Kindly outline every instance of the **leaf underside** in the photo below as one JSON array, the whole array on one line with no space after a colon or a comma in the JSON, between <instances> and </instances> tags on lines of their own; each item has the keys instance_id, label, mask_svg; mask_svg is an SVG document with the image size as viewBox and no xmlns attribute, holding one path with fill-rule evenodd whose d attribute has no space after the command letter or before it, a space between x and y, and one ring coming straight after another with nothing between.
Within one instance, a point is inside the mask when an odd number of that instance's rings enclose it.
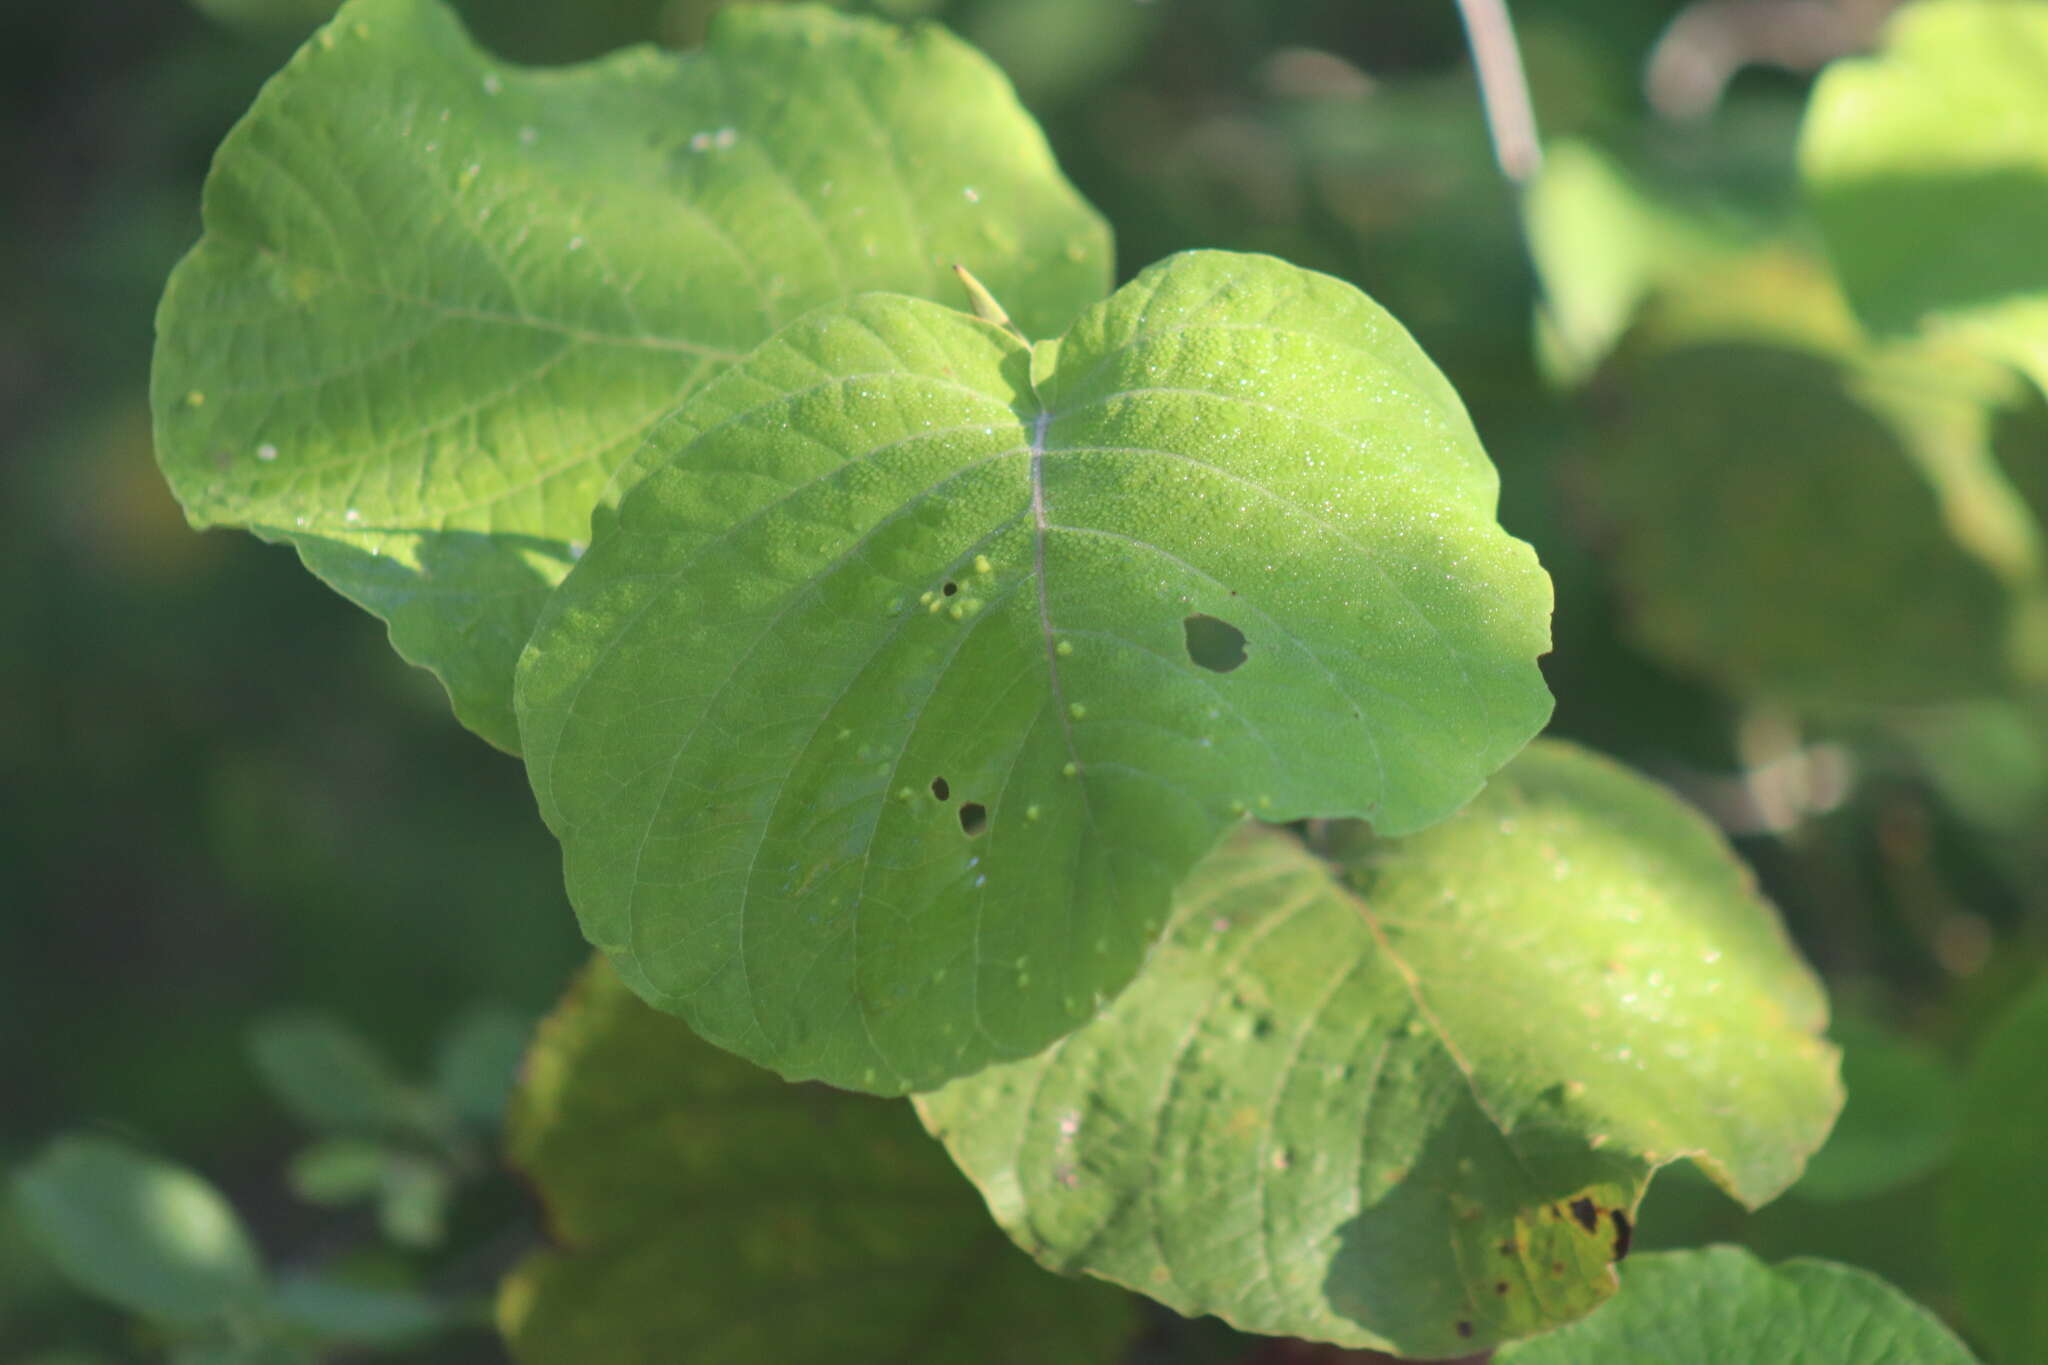
<instances>
[{"instance_id":1,"label":"leaf underside","mask_svg":"<svg viewBox=\"0 0 2048 1365\"><path fill-rule=\"evenodd\" d=\"M1717 833L1656 786L1568 745L1535 744L1454 819L1403 840L1337 835L1328 864L1284 832L1245 828L1209 858L1183 888L1167 935L1135 983L1095 1021L1032 1059L985 1070L916 1101L1011 1236L1054 1269L1104 1276L1188 1314L1215 1313L1244 1329L1436 1357L1461 1354L1570 1322L1609 1297L1641 1194L1656 1166L1689 1156L1741 1201L1761 1204L1791 1184L1841 1104L1819 987Z\"/></svg>"},{"instance_id":2,"label":"leaf underside","mask_svg":"<svg viewBox=\"0 0 2048 1365\"><path fill-rule=\"evenodd\" d=\"M1031 346L973 317L909 298L871 295L800 321L704 390L649 439L667 458L636 485L549 605L518 676L522 739L541 810L564 844L568 885L586 932L642 994L721 1044L788 1075L884 1093L916 1089L1037 1049L1085 1020L1128 981L1163 923L1174 884L1242 817L1363 816L1387 832L1414 829L1451 813L1542 726L1551 705L1534 662L1547 646L1549 584L1529 550L1495 523L1496 478L1453 392L1397 324L1349 285L1266 258L1196 252L1161 263L1084 316L1063 340Z\"/></svg>"},{"instance_id":3,"label":"leaf underside","mask_svg":"<svg viewBox=\"0 0 2048 1365\"><path fill-rule=\"evenodd\" d=\"M463 723L500 747L514 748L513 666L546 597L579 552L610 479L655 422L788 319L869 288L954 299L953 263L966 262L1028 327L1057 329L1108 288L1108 230L1061 177L1039 132L991 64L935 27L906 32L812 7L744 7L721 15L704 50L680 57L640 48L573 68L529 70L488 59L433 0L352 0L267 87L221 148L205 189L205 237L172 276L159 312L152 398L161 467L195 526L232 525L293 546L316 575L387 622L398 653L440 676Z\"/></svg>"}]
</instances>

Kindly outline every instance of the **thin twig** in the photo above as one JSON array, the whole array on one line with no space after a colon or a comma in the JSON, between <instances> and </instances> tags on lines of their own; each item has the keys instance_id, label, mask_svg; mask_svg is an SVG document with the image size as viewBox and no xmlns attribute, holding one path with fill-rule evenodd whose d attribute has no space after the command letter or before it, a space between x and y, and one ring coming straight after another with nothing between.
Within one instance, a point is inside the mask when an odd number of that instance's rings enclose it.
<instances>
[{"instance_id":1,"label":"thin twig","mask_svg":"<svg viewBox=\"0 0 2048 1365\"><path fill-rule=\"evenodd\" d=\"M1540 137L1523 63L1505 0L1457 0L1479 82L1481 97L1498 166L1513 191L1519 235L1532 276L1535 309L1554 347L1572 373L1583 373L1585 368L1577 340L1563 326L1531 232L1526 191L1543 164Z\"/></svg>"},{"instance_id":2,"label":"thin twig","mask_svg":"<svg viewBox=\"0 0 2048 1365\"><path fill-rule=\"evenodd\" d=\"M1505 177L1516 186L1523 186L1540 169L1542 158L1535 117L1523 65L1505 0L1457 0L1474 62L1497 161Z\"/></svg>"}]
</instances>

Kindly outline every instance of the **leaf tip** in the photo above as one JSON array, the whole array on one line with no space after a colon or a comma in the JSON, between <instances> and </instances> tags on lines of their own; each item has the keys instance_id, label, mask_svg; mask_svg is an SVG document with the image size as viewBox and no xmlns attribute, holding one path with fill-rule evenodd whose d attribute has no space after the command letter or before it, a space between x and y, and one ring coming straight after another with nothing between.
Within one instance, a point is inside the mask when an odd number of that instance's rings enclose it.
<instances>
[{"instance_id":1,"label":"leaf tip","mask_svg":"<svg viewBox=\"0 0 2048 1365\"><path fill-rule=\"evenodd\" d=\"M997 299L963 264L955 262L952 268L968 296L971 312L981 320L1010 332L1021 341L1026 338Z\"/></svg>"}]
</instances>

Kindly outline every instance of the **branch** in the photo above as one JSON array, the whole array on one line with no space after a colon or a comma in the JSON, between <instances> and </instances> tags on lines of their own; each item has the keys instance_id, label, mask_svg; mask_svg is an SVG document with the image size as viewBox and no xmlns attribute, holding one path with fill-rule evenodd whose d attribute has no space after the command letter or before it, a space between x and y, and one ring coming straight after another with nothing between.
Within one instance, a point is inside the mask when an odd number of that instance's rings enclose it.
<instances>
[{"instance_id":1,"label":"branch","mask_svg":"<svg viewBox=\"0 0 2048 1365\"><path fill-rule=\"evenodd\" d=\"M1898 0L1694 0L1672 20L1652 50L1645 78L1646 93L1653 107L1668 118L1693 119L1712 113L1729 81L1746 65L1765 64L1800 72L1815 69L1840 56L1870 47Z\"/></svg>"},{"instance_id":2,"label":"branch","mask_svg":"<svg viewBox=\"0 0 2048 1365\"><path fill-rule=\"evenodd\" d=\"M1521 187L1541 168L1542 156L1527 80L1505 0L1457 0L1477 72L1482 98L1497 161L1504 175L1512 183Z\"/></svg>"}]
</instances>

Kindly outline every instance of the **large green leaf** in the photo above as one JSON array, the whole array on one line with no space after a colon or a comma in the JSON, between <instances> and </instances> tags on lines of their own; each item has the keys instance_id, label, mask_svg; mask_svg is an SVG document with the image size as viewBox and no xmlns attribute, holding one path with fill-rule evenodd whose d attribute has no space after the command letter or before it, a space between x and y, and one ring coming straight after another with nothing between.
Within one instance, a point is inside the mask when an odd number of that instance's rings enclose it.
<instances>
[{"instance_id":1,"label":"large green leaf","mask_svg":"<svg viewBox=\"0 0 2048 1365\"><path fill-rule=\"evenodd\" d=\"M1931 1314L1876 1276L1851 1267L1815 1260L1794 1260L1773 1268L1738 1247L1718 1246L1697 1251L1648 1254L1626 1268L1621 1296L1594 1316L1543 1339L1507 1347L1494 1357L1498 1365L1585 1365L1589 1362L1626 1362L1630 1365L1726 1365L1730 1362L1794 1361L1809 1365L1975 1365L1975 1356Z\"/></svg>"},{"instance_id":2,"label":"large green leaf","mask_svg":"<svg viewBox=\"0 0 2048 1365\"><path fill-rule=\"evenodd\" d=\"M194 1173L106 1138L81 1135L59 1138L10 1177L14 1205L31 1240L79 1287L131 1311L174 1324L200 1324L259 1302L267 1292L261 1261L231 1206L216 1189Z\"/></svg>"},{"instance_id":3,"label":"large green leaf","mask_svg":"<svg viewBox=\"0 0 2048 1365\"><path fill-rule=\"evenodd\" d=\"M501 1289L498 1319L522 1365L733 1365L874 1362L1106 1363L1118 1359L1135 1326L1133 1301L1113 1289L1049 1275L1011 1247L905 1105L784 1082L701 1042L685 1026L642 1005L600 961L587 972L541 1033L511 1115L509 1147L545 1199L560 1250L538 1253L515 1270Z\"/></svg>"},{"instance_id":4,"label":"large green leaf","mask_svg":"<svg viewBox=\"0 0 2048 1365\"><path fill-rule=\"evenodd\" d=\"M205 190L205 237L172 277L159 314L153 393L161 466L195 525L235 525L294 545L313 572L388 622L398 652L441 676L461 720L498 745L515 746L511 673L543 599L579 551L608 478L656 420L787 319L867 288L955 296L950 266L964 261L1032 327L1057 329L1108 288L1107 230L1060 176L1041 137L995 68L935 27L908 32L807 7L737 9L722 16L705 50L682 58L639 49L580 67L537 72L489 60L432 0L353 0L270 84L222 147Z\"/></svg>"},{"instance_id":5,"label":"large green leaf","mask_svg":"<svg viewBox=\"0 0 2048 1365\"><path fill-rule=\"evenodd\" d=\"M1842 1079L1848 1100L1826 1144L1816 1153L1792 1194L1793 1200L1832 1203L1866 1200L1912 1184L1941 1167L1953 1149L1961 1102L1960 1087L1951 1064L1936 1049L1909 1035L1895 1032L1864 1016L1850 1014L1837 1018L1829 1034L1842 1052Z\"/></svg>"},{"instance_id":6,"label":"large green leaf","mask_svg":"<svg viewBox=\"0 0 2048 1365\"><path fill-rule=\"evenodd\" d=\"M1937 0L1908 6L1892 21L1886 50L1878 57L1839 62L1827 71L1813 95L1801 158L1831 253L1860 312L1882 330L1901 330L1928 324L1956 330L2022 368L2048 389L2048 145L2048 8L2010 0Z\"/></svg>"},{"instance_id":7,"label":"large green leaf","mask_svg":"<svg viewBox=\"0 0 2048 1365\"><path fill-rule=\"evenodd\" d=\"M2001 1361L2024 1362L2048 1359L2048 1256L2043 1253L2042 1213L2048 1209L2048 1167L2044 1167L2044 1134L2048 1134L2048 980L2024 997L1984 1043L1971 1071L1959 1147L1950 1172L1944 1216L1947 1246L1966 1316Z\"/></svg>"},{"instance_id":8,"label":"large green leaf","mask_svg":"<svg viewBox=\"0 0 2048 1365\"><path fill-rule=\"evenodd\" d=\"M1611 524L1619 588L1632 608L1632 631L1647 649L1738 694L1822 711L1918 704L1997 694L2014 676L2014 603L1995 558L2012 561L2016 579L2035 547L2007 532L2014 498L1983 452L1984 406L1969 392L1946 393L1937 368L1903 369L1786 345L1715 341L1632 356L1615 371L1606 443L1598 451L1596 494Z\"/></svg>"},{"instance_id":9,"label":"large green leaf","mask_svg":"<svg viewBox=\"0 0 2048 1365\"><path fill-rule=\"evenodd\" d=\"M723 1045L790 1075L886 1093L918 1088L1045 1046L1125 986L1163 923L1174 884L1241 817L1360 816L1398 832L1447 816L1542 725L1550 706L1534 661L1547 645L1549 584L1528 549L1495 524L1496 478L1454 393L1395 322L1351 286L1267 258L1196 252L1159 264L1084 317L1063 341L1027 346L997 327L916 299L874 295L797 323L695 398L649 441L670 458L637 485L551 602L520 667L521 734L543 814L564 843L569 890L586 930L642 994Z\"/></svg>"},{"instance_id":10,"label":"large green leaf","mask_svg":"<svg viewBox=\"0 0 2048 1365\"><path fill-rule=\"evenodd\" d=\"M1418 836L1337 849L1342 875L1283 832L1247 828L1222 847L1183 888L1170 932L1134 985L1092 1023L1030 1060L989 1069L917 1102L1014 1238L1053 1268L1099 1274L1191 1314L1213 1312L1244 1329L1446 1356L1545 1330L1583 1314L1609 1295L1643 1187L1656 1166L1690 1156L1736 1197L1754 1205L1786 1188L1825 1135L1840 1102L1833 1051L1818 1039L1825 1001L1741 866L1706 823L1657 787L1581 750L1545 742L1529 748L1458 816Z\"/></svg>"}]
</instances>

